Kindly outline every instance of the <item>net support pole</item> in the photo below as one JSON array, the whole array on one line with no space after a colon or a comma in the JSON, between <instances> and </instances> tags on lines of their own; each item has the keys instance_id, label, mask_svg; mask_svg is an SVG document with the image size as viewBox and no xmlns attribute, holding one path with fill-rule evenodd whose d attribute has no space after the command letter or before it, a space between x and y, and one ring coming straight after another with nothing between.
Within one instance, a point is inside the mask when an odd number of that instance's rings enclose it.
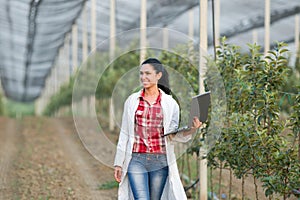
<instances>
[{"instance_id":1,"label":"net support pole","mask_svg":"<svg viewBox=\"0 0 300 200\"><path fill-rule=\"evenodd\" d=\"M147 0L141 0L141 11L140 16L141 14L140 23L140 63L144 61L146 56L146 52L147 34L146 30L147 24Z\"/></svg>"},{"instance_id":2,"label":"net support pole","mask_svg":"<svg viewBox=\"0 0 300 200\"><path fill-rule=\"evenodd\" d=\"M86 63L88 56L88 41L87 24L87 5L85 4L82 10L82 63L88 64ZM87 97L85 96L83 96L81 100L82 110L82 114L85 118L87 114Z\"/></svg>"},{"instance_id":3,"label":"net support pole","mask_svg":"<svg viewBox=\"0 0 300 200\"><path fill-rule=\"evenodd\" d=\"M90 52L95 52L96 50L96 8L97 8L96 4L96 0L91 0L90 3L90 20L91 24L90 31ZM87 109L88 113L92 113L93 107L96 105L92 103L94 102L93 101L95 94L91 94L91 95L87 97ZM95 56L93 53L92 55L89 59L91 63L91 67L94 68L95 68L96 65L95 60Z\"/></svg>"},{"instance_id":4,"label":"net support pole","mask_svg":"<svg viewBox=\"0 0 300 200\"><path fill-rule=\"evenodd\" d=\"M300 46L299 42L300 36L300 15L298 14L296 15L295 16L295 52L296 58L297 60L300 56ZM296 75L299 79L300 73L296 73Z\"/></svg>"},{"instance_id":5,"label":"net support pole","mask_svg":"<svg viewBox=\"0 0 300 200\"><path fill-rule=\"evenodd\" d=\"M71 67L72 65L72 70L70 70L73 74L74 72L74 70L75 72L78 66L78 29L77 24L74 24L72 28L72 63Z\"/></svg>"},{"instance_id":6,"label":"net support pole","mask_svg":"<svg viewBox=\"0 0 300 200\"><path fill-rule=\"evenodd\" d=\"M199 54L200 52L199 59L199 94L204 93L204 81L203 83L204 76L206 69L205 57L207 53L208 45L207 15L208 9L208 0L199 0L200 10L200 28L199 35L200 33ZM205 154L206 150L203 144L203 146L200 150L199 161L199 183L200 187L199 192L199 199L202 200L207 200L208 195L207 194L207 160Z\"/></svg>"},{"instance_id":7,"label":"net support pole","mask_svg":"<svg viewBox=\"0 0 300 200\"><path fill-rule=\"evenodd\" d=\"M271 18L270 11L270 0L265 0L265 19L264 23L265 27L264 46L264 54L267 55L265 54L269 51L270 47L270 16Z\"/></svg>"},{"instance_id":8,"label":"net support pole","mask_svg":"<svg viewBox=\"0 0 300 200\"><path fill-rule=\"evenodd\" d=\"M110 62L114 58L116 45L115 37L116 31L116 12L115 14L116 7L115 0L111 0L110 3L110 39L109 48Z\"/></svg>"},{"instance_id":9,"label":"net support pole","mask_svg":"<svg viewBox=\"0 0 300 200\"><path fill-rule=\"evenodd\" d=\"M300 47L299 47L300 31L300 15L299 14L295 15L295 51L297 55L297 51L298 52Z\"/></svg>"},{"instance_id":10,"label":"net support pole","mask_svg":"<svg viewBox=\"0 0 300 200\"><path fill-rule=\"evenodd\" d=\"M207 14L208 4L208 0L200 0L200 29L199 33L200 33L199 39L200 37L199 50L199 54L200 52L199 59L199 92L200 94L204 93L204 87L203 82L204 76L206 69L205 57L207 54L208 44L207 21Z\"/></svg>"},{"instance_id":11,"label":"net support pole","mask_svg":"<svg viewBox=\"0 0 300 200\"><path fill-rule=\"evenodd\" d=\"M82 10L82 62L85 62L87 58L88 54L88 43L87 26L87 9L85 4Z\"/></svg>"},{"instance_id":12,"label":"net support pole","mask_svg":"<svg viewBox=\"0 0 300 200\"><path fill-rule=\"evenodd\" d=\"M91 42L90 40L91 46L91 51L96 51L96 27L97 29L96 25L97 15L96 17L97 9L96 11L97 6L96 4L96 0L91 0L91 28Z\"/></svg>"},{"instance_id":13,"label":"net support pole","mask_svg":"<svg viewBox=\"0 0 300 200\"><path fill-rule=\"evenodd\" d=\"M70 50L70 36L68 33L65 38L64 49L64 54L65 66L63 67L65 78L64 82L69 81L71 74L69 72L70 64L69 60Z\"/></svg>"},{"instance_id":14,"label":"net support pole","mask_svg":"<svg viewBox=\"0 0 300 200\"><path fill-rule=\"evenodd\" d=\"M193 46L193 40L192 40L194 37L194 12L193 8L188 11L189 15L189 22L188 31L188 35L191 40L189 40L189 52L191 52L190 55L194 55L193 54L194 49ZM191 61L193 59L192 56L190 56Z\"/></svg>"},{"instance_id":15,"label":"net support pole","mask_svg":"<svg viewBox=\"0 0 300 200\"><path fill-rule=\"evenodd\" d=\"M220 44L220 0L214 0L215 8L215 18L214 16L215 22L215 40L216 38L215 42L215 46L219 46Z\"/></svg>"},{"instance_id":16,"label":"net support pole","mask_svg":"<svg viewBox=\"0 0 300 200\"><path fill-rule=\"evenodd\" d=\"M96 48L97 38L96 40L97 30L96 22L97 18L97 7L96 0L91 0L90 3L90 11L91 27L90 32L91 30L90 49L91 47L90 51L92 52L91 61L92 68L95 68L96 66L96 55L95 57Z\"/></svg>"},{"instance_id":17,"label":"net support pole","mask_svg":"<svg viewBox=\"0 0 300 200\"><path fill-rule=\"evenodd\" d=\"M115 12L116 8L116 4L115 0L111 0L110 3L110 35L109 52L111 67L113 67L113 60L115 56L116 42L115 33L116 35L116 14ZM113 131L115 127L114 114L114 103L112 98L110 98L109 105L109 130L112 131Z\"/></svg>"},{"instance_id":18,"label":"net support pole","mask_svg":"<svg viewBox=\"0 0 300 200\"><path fill-rule=\"evenodd\" d=\"M169 34L168 29L164 27L163 30L163 49L166 50L168 49L169 45Z\"/></svg>"}]
</instances>

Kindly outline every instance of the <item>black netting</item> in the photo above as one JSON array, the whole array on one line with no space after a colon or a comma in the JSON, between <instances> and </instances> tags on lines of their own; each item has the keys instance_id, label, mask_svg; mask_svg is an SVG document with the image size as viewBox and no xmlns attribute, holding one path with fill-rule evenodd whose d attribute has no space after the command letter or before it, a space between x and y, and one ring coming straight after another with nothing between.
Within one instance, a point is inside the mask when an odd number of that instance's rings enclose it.
<instances>
[{"instance_id":1,"label":"black netting","mask_svg":"<svg viewBox=\"0 0 300 200\"><path fill-rule=\"evenodd\" d=\"M6 96L17 101L33 101L39 96L44 88L45 81L54 63L60 48L65 43L65 35L70 32L74 23L78 23L78 54L79 64L82 60L82 32L83 24L80 16L83 6L86 5L87 15L86 28L89 40L91 35L90 6L91 1L77 0L0 0L0 73L2 86ZM227 36L231 42L241 45L245 45L252 42L252 30L257 30L259 44L263 45L264 19L264 1L260 0L243 1L239 0L221 0L220 27L221 36ZM166 27L187 34L188 30L188 10L194 9L194 33L195 45L199 40L199 0L190 0L184 1L174 0L151 1L147 0L147 25L154 27ZM284 41L293 44L295 35L294 28L294 15L300 13L300 3L296 0L271 0L271 41ZM140 0L127 1L123 0L116 0L116 23L117 33L132 29L139 28L140 22ZM109 38L110 0L97 0L96 8L97 14L97 44ZM211 1L208 3L208 16L209 44L212 45L212 11ZM150 31L148 33L149 40L160 41L162 36ZM170 37L170 44L176 43L176 38ZM108 47L103 45L97 49L106 51Z\"/></svg>"}]
</instances>

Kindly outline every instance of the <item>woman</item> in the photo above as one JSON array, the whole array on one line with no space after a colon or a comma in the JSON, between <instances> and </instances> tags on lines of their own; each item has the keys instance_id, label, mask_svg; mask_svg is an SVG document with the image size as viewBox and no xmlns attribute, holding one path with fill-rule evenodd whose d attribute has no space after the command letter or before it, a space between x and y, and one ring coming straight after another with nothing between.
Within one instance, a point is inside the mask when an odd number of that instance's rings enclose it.
<instances>
[{"instance_id":1,"label":"woman","mask_svg":"<svg viewBox=\"0 0 300 200\"><path fill-rule=\"evenodd\" d=\"M169 86L168 74L160 61L154 58L149 58L143 62L140 68L140 80L144 89L129 96L124 105L121 129L114 164L115 168L114 175L116 180L119 184L118 199L123 200L133 199L154 200L164 199L167 200L182 200L186 199L185 191L180 180L179 174L176 162L176 157L174 151L174 141L186 142L191 138L191 134L202 125L198 118L194 118L192 130L174 135L165 137L164 134L177 128L179 120L179 107L176 101L172 98Z\"/></svg>"}]
</instances>

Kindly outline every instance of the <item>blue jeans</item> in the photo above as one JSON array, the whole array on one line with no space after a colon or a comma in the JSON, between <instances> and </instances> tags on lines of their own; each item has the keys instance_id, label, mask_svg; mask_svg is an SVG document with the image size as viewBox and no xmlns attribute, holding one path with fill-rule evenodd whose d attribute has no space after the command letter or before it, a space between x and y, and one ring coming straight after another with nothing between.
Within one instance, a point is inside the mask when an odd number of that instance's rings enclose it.
<instances>
[{"instance_id":1,"label":"blue jeans","mask_svg":"<svg viewBox=\"0 0 300 200\"><path fill-rule=\"evenodd\" d=\"M157 154L137 153L133 153L132 158L129 164L128 169L128 175L129 181L135 200L160 200L168 175L168 168L167 159L165 154Z\"/></svg>"}]
</instances>

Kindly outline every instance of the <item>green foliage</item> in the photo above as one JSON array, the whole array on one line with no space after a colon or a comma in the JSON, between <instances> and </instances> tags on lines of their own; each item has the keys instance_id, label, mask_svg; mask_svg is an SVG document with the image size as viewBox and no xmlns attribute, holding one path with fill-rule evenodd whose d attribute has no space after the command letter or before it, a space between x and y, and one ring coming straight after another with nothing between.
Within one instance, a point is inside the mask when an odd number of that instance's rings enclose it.
<instances>
[{"instance_id":1,"label":"green foliage","mask_svg":"<svg viewBox=\"0 0 300 200\"><path fill-rule=\"evenodd\" d=\"M280 104L282 109L283 110L289 114L291 112L292 104L295 94L297 94L299 90L300 89L296 87L300 85L300 52L298 49L298 52L296 56L295 66L290 66L289 68L289 72L287 78L287 80L283 86L282 85L281 91L283 92L282 95Z\"/></svg>"},{"instance_id":2,"label":"green foliage","mask_svg":"<svg viewBox=\"0 0 300 200\"><path fill-rule=\"evenodd\" d=\"M287 78L287 80L283 86L282 85L281 91L282 91L280 99L280 104L281 110L289 114L293 111L291 110L294 99L294 97L298 90L296 86L299 84L300 80L299 75L298 77L296 72L295 74L295 69L293 68L289 68L289 72Z\"/></svg>"},{"instance_id":3,"label":"green foliage","mask_svg":"<svg viewBox=\"0 0 300 200\"><path fill-rule=\"evenodd\" d=\"M98 86L96 90L96 97L97 99L110 97L117 82L124 74L133 68L139 66L139 53L135 51L132 51L127 53L120 56L112 62L107 66L105 67L105 71L103 72L99 81ZM127 80L128 82L130 81L134 81L138 79L138 77L134 77L134 80Z\"/></svg>"},{"instance_id":4,"label":"green foliage","mask_svg":"<svg viewBox=\"0 0 300 200\"><path fill-rule=\"evenodd\" d=\"M4 110L4 115L7 116L15 118L15 117L30 116L31 116L35 114L35 107L34 103L22 103L10 100L7 100L3 102Z\"/></svg>"},{"instance_id":5,"label":"green foliage","mask_svg":"<svg viewBox=\"0 0 300 200\"><path fill-rule=\"evenodd\" d=\"M45 108L43 112L43 115L47 115L48 116L52 115L62 107L67 105L71 105L72 101L72 93L74 82L74 78L70 78L70 81L65 84L62 85L57 93L52 96L51 95L50 101Z\"/></svg>"},{"instance_id":6,"label":"green foliage","mask_svg":"<svg viewBox=\"0 0 300 200\"><path fill-rule=\"evenodd\" d=\"M119 183L115 181L110 181L108 182L107 182L103 184L98 186L98 189L101 190L106 190L116 188L119 186Z\"/></svg>"},{"instance_id":7,"label":"green foliage","mask_svg":"<svg viewBox=\"0 0 300 200\"><path fill-rule=\"evenodd\" d=\"M119 56L117 59L110 63L109 62L109 57L107 53L101 53L97 52L90 56L86 63L84 63L76 73L76 74L72 76L68 82L62 85L57 93L52 96L49 103L46 107L43 113L45 115L52 115L57 111L63 106L67 105L71 105L72 101L72 97L76 101L80 101L83 97L88 96L95 95L97 99L110 97L114 88L116 83L123 74L132 68L139 66L139 54L133 51ZM74 96L74 86L76 86L76 93ZM98 84L97 88L94 87Z\"/></svg>"},{"instance_id":8,"label":"green foliage","mask_svg":"<svg viewBox=\"0 0 300 200\"><path fill-rule=\"evenodd\" d=\"M278 194L286 198L292 195L292 190L299 187L300 168L299 164L300 158L299 134L300 126L300 95L283 97L283 93L299 94L299 88L294 86L299 83L299 78L293 75L293 69L288 66L286 55L287 51L284 43L278 43L277 47L264 56L261 52L261 47L256 45L249 45L249 54L243 54L238 46L226 44L225 39L217 50L216 61L208 57L208 66L205 83L206 90L213 90L213 93L221 93L223 88L226 94L220 94L225 98L214 99L213 105L226 104L226 112L225 122L219 122L225 124L221 131L221 136L208 154L209 165L217 168L221 161L223 167L231 167L236 177L240 178L251 174L263 183L266 197ZM95 94L97 99L103 100L111 97L114 90L122 97L133 91L132 87L138 79L138 74L128 75L130 71L139 65L139 53L133 51L121 55L110 64L107 53L95 54L94 58L88 61L77 80L77 86L81 91L75 99ZM186 53L187 46L182 46L175 51L179 54L163 51L157 56L165 66L176 71L182 75L191 86L194 92L198 94L198 77L197 60L193 53ZM66 85L61 87L59 93L54 95L44 114L51 114L61 106L71 104L72 90L76 76ZM204 139L199 137L193 141L192 147L188 149L189 153L199 153L199 149ZM221 107L214 110L210 117L211 121L218 121L218 113L225 112ZM209 120L208 126L201 130L206 141L212 134L207 134L208 129L215 130ZM183 90L185 86L176 80L171 80L172 89ZM281 117L282 108L291 116L286 120ZM97 80L96 94L92 87ZM178 97L186 95L179 92L174 94ZM120 83L120 79L124 79L124 83ZM119 84L119 91L115 88ZM102 187L111 187L110 184ZM224 85L218 85L221 81Z\"/></svg>"},{"instance_id":9,"label":"green foliage","mask_svg":"<svg viewBox=\"0 0 300 200\"><path fill-rule=\"evenodd\" d=\"M73 97L75 101L81 100L83 96L84 97L90 96L95 94L96 86L98 82L100 77L102 77L102 73L104 73L104 71L109 64L109 57L107 53L105 53L95 52L93 55L89 56L88 61L81 66L80 66L79 70L76 74L74 78L75 82L74 85L76 92ZM96 97L98 97L97 94Z\"/></svg>"},{"instance_id":10,"label":"green foliage","mask_svg":"<svg viewBox=\"0 0 300 200\"><path fill-rule=\"evenodd\" d=\"M0 115L3 115L4 113L4 109L3 100L3 96L0 92Z\"/></svg>"},{"instance_id":11,"label":"green foliage","mask_svg":"<svg viewBox=\"0 0 300 200\"><path fill-rule=\"evenodd\" d=\"M183 76L191 86L196 94L197 92L198 94L198 87L199 87L198 83L199 83L198 79L199 75L197 66L195 66L196 61L193 55L193 52L190 52L191 56L184 52L186 52L187 47L183 45L184 46L178 46L176 50L177 53L173 53L168 51L162 51L160 56L159 57L159 58L164 65L171 68L175 70ZM176 85L176 87L184 87L187 85Z\"/></svg>"},{"instance_id":12,"label":"green foliage","mask_svg":"<svg viewBox=\"0 0 300 200\"><path fill-rule=\"evenodd\" d=\"M299 160L297 157L297 147L293 146L290 141L295 142L295 138L292 138L288 135L282 134L286 126L287 122L279 119L281 90L287 79L289 69L287 65L287 60L284 55L287 50L283 43L278 43L278 47L271 51L264 57L260 52L260 47L256 45L249 45L250 53L247 55L242 55L239 51L238 47L226 44L224 40L222 45L218 48L216 64L224 80L227 102L227 114L225 126L222 131L222 136L208 156L209 165L217 167L220 161L226 166L231 167L236 177L240 178L251 174L262 182L265 189L265 195L269 196L276 193L281 195L285 198L291 195L291 189L299 187ZM297 133L299 122L298 114L299 108L299 103L295 102L294 110L298 111L293 115L292 126Z\"/></svg>"},{"instance_id":13,"label":"green foliage","mask_svg":"<svg viewBox=\"0 0 300 200\"><path fill-rule=\"evenodd\" d=\"M50 100L43 112L44 115L52 115L62 107L67 105L71 105L72 101L72 97L75 101L81 99L82 97L87 96L94 94L94 82L99 80L99 74L101 74L101 69L103 72L103 67L107 60L108 55L104 53L102 54L96 53L91 55L87 61L87 62L82 65L75 74L71 76L69 80L61 86L58 92L51 96ZM80 91L73 96L73 91L75 83L75 79L77 82L76 87L76 91Z\"/></svg>"},{"instance_id":14,"label":"green foliage","mask_svg":"<svg viewBox=\"0 0 300 200\"><path fill-rule=\"evenodd\" d=\"M300 73L300 45L298 48L295 64L295 69L298 73L299 75Z\"/></svg>"},{"instance_id":15,"label":"green foliage","mask_svg":"<svg viewBox=\"0 0 300 200\"><path fill-rule=\"evenodd\" d=\"M172 94L173 98L176 100L180 107L181 112L180 115L180 123L187 123L188 119L188 111L190 108L189 102L185 100L190 96L194 96L192 95L198 94L199 81L198 77L199 77L198 69L195 63L197 63L196 57L194 56L194 52L187 52L188 46L186 45L179 45L172 51L167 51L163 50L157 57L163 64L169 74L170 88L171 86Z\"/></svg>"},{"instance_id":16,"label":"green foliage","mask_svg":"<svg viewBox=\"0 0 300 200\"><path fill-rule=\"evenodd\" d=\"M300 86L299 84L299 88L298 96L297 94L295 98L294 104L292 107L292 111L289 123L289 127L290 127L293 133L294 138L294 142L295 141L297 141L298 138L298 146L297 148L296 144L297 146L296 142L295 142L293 143L293 147L296 149L298 148L298 157L298 161L300 161Z\"/></svg>"}]
</instances>

